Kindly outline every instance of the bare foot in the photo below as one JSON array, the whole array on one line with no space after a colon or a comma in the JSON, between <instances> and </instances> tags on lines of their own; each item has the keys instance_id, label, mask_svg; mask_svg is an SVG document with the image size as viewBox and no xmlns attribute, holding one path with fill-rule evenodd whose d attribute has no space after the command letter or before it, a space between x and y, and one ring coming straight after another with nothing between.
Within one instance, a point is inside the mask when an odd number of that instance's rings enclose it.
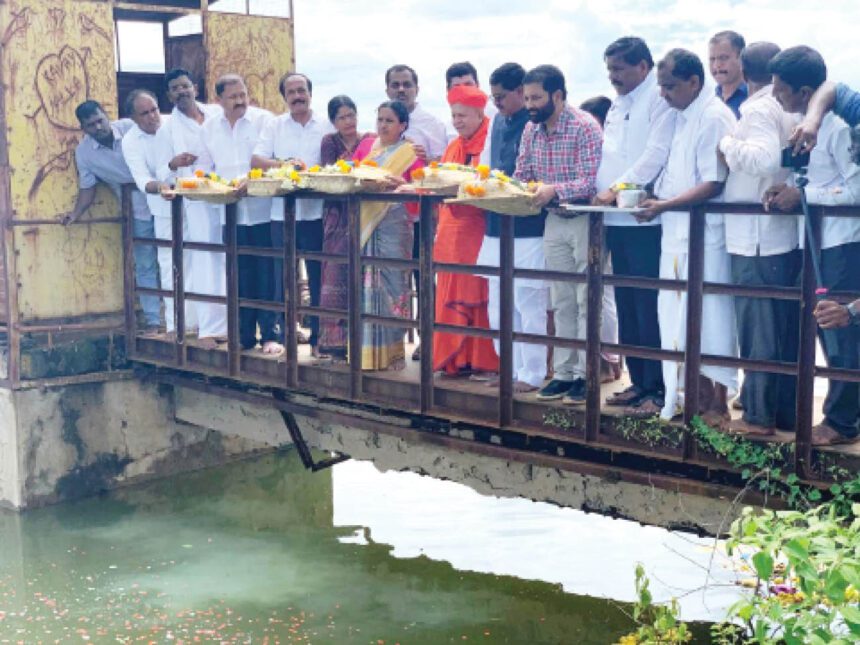
<instances>
[{"instance_id":1,"label":"bare foot","mask_svg":"<svg viewBox=\"0 0 860 645\"><path fill-rule=\"evenodd\" d=\"M388 369L394 371L401 371L405 369L406 363L404 358L399 358L394 360L389 364Z\"/></svg>"},{"instance_id":2,"label":"bare foot","mask_svg":"<svg viewBox=\"0 0 860 645\"><path fill-rule=\"evenodd\" d=\"M218 343L214 337L204 337L198 339L197 345L201 348L207 350L213 350L217 348Z\"/></svg>"},{"instance_id":3,"label":"bare foot","mask_svg":"<svg viewBox=\"0 0 860 645\"><path fill-rule=\"evenodd\" d=\"M281 354L284 350L284 346L276 341L266 341L262 347L262 353L270 355L276 355Z\"/></svg>"},{"instance_id":4,"label":"bare foot","mask_svg":"<svg viewBox=\"0 0 860 645\"><path fill-rule=\"evenodd\" d=\"M525 393L535 391L539 388L523 381L515 380L513 383L513 393Z\"/></svg>"}]
</instances>

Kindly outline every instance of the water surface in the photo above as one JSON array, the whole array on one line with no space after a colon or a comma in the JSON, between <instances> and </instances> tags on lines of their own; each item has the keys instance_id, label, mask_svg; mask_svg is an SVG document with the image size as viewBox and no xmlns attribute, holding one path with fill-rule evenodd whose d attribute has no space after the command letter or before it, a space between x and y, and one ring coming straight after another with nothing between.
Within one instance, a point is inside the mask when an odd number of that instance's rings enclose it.
<instances>
[{"instance_id":1,"label":"water surface","mask_svg":"<svg viewBox=\"0 0 860 645\"><path fill-rule=\"evenodd\" d=\"M0 512L0 642L86 642L421 643L610 643L631 629L626 600L632 599L633 565L643 559L658 578L653 583L657 595L675 595L703 584L708 541L525 500L486 498L464 486L407 473L380 473L370 463L347 462L317 474L305 471L294 452L290 451L121 490L101 497L33 511L21 515ZM717 589L705 596L696 592L683 599L688 618L719 618L734 593Z\"/></svg>"}]
</instances>

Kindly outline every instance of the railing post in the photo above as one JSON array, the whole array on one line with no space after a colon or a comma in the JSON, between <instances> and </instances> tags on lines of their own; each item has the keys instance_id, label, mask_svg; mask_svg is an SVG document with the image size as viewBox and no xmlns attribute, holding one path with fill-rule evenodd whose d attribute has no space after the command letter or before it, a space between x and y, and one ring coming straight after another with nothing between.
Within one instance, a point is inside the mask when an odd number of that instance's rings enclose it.
<instances>
[{"instance_id":1,"label":"railing post","mask_svg":"<svg viewBox=\"0 0 860 645\"><path fill-rule=\"evenodd\" d=\"M176 196L171 202L172 251L175 335L175 359L177 366L185 365L185 310L183 250L184 239L183 232L183 225L184 219L183 208L184 202L182 196Z\"/></svg>"},{"instance_id":2,"label":"railing post","mask_svg":"<svg viewBox=\"0 0 860 645\"><path fill-rule=\"evenodd\" d=\"M361 317L363 302L362 298L363 292L360 229L360 201L349 195L344 201L348 219L348 280L347 289L348 311L348 357L350 374L349 389L350 398L357 400L361 398L362 392L362 367L361 363L363 335L363 325Z\"/></svg>"},{"instance_id":3,"label":"railing post","mask_svg":"<svg viewBox=\"0 0 860 645\"><path fill-rule=\"evenodd\" d=\"M600 372L600 335L603 293L603 212L588 212L588 254L586 270L587 309L586 314L586 401L585 441L596 441L600 430L601 407L600 396L601 377Z\"/></svg>"},{"instance_id":4,"label":"railing post","mask_svg":"<svg viewBox=\"0 0 860 645\"><path fill-rule=\"evenodd\" d=\"M513 421L513 346L514 272L514 232L515 224L513 216L501 216L500 221L501 227L499 240L500 252L499 299L498 305L500 309L499 338L500 377L499 384L499 423L501 427L509 426Z\"/></svg>"},{"instance_id":5,"label":"railing post","mask_svg":"<svg viewBox=\"0 0 860 645\"><path fill-rule=\"evenodd\" d=\"M131 185L123 185L121 195L121 217L123 249L124 316L125 322L125 349L127 358L133 358L136 351L136 335L137 327L135 311L136 294L135 289L135 272L133 215L133 210L131 206Z\"/></svg>"},{"instance_id":6,"label":"railing post","mask_svg":"<svg viewBox=\"0 0 860 645\"><path fill-rule=\"evenodd\" d=\"M814 409L814 379L816 355L817 325L813 313L817 303L816 296L816 280L812 254L821 252L819 248L811 248L810 240L806 239L803 252L803 263L801 276L800 327L796 405L795 470L798 477L806 480L811 474L811 437ZM811 223L815 240L820 240L820 217L817 217L819 208L810 206Z\"/></svg>"},{"instance_id":7,"label":"railing post","mask_svg":"<svg viewBox=\"0 0 860 645\"><path fill-rule=\"evenodd\" d=\"M237 227L237 204L227 204L225 210L225 232L224 237L226 250L225 255L227 307L227 347L228 369L230 376L237 376L240 370L241 352L239 333L238 278Z\"/></svg>"},{"instance_id":8,"label":"railing post","mask_svg":"<svg viewBox=\"0 0 860 645\"><path fill-rule=\"evenodd\" d=\"M284 197L284 235L283 264L283 281L286 292L284 309L285 313L284 331L286 366L286 377L287 387L296 387L298 382L298 350L296 329L299 292L297 286L296 233L296 195L289 194Z\"/></svg>"},{"instance_id":9,"label":"railing post","mask_svg":"<svg viewBox=\"0 0 860 645\"><path fill-rule=\"evenodd\" d=\"M420 367L420 410L427 413L433 406L433 334L435 315L435 290L433 265L434 225L434 216L433 209L435 202L427 197L419 196L420 214L419 226L420 230L419 273L420 285L419 303L420 349L421 362Z\"/></svg>"},{"instance_id":10,"label":"railing post","mask_svg":"<svg viewBox=\"0 0 860 645\"><path fill-rule=\"evenodd\" d=\"M689 426L699 410L700 388L702 311L705 252L705 205L696 205L690 208L689 223L689 240L687 264L687 295L684 390L685 394L684 411L684 422L687 427L684 440L684 455L687 459L692 455L695 444Z\"/></svg>"}]
</instances>

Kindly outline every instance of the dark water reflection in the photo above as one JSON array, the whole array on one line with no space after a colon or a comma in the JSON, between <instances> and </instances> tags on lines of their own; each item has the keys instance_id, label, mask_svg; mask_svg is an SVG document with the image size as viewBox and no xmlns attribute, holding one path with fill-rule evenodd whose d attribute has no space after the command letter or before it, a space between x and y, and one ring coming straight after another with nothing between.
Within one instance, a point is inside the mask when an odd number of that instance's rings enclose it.
<instances>
[{"instance_id":1,"label":"dark water reflection","mask_svg":"<svg viewBox=\"0 0 860 645\"><path fill-rule=\"evenodd\" d=\"M623 524L604 519L521 500L491 500L459 485L403 473L379 473L369 464L348 462L321 473L307 473L292 451L118 491L106 496L17 515L0 512L0 642L168 642L439 643L610 643L630 628L623 603L590 596L630 597L633 569L613 551L621 546L605 527ZM577 561L576 553L584 549L589 562ZM587 550L596 538L599 558ZM695 573L688 587L701 584Z\"/></svg>"}]
</instances>

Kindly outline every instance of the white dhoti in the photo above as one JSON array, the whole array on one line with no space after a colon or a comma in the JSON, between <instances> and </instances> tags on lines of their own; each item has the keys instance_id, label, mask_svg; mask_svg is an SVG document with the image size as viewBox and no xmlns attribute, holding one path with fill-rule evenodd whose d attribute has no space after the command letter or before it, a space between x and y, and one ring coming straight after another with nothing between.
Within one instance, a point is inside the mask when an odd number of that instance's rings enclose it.
<instances>
[{"instance_id":1,"label":"white dhoti","mask_svg":"<svg viewBox=\"0 0 860 645\"><path fill-rule=\"evenodd\" d=\"M499 329L501 302L513 307L513 330L517 332L546 335L547 331L548 288L542 280L519 278L514 279L513 298L509 300L506 295L500 293L500 278L487 275L489 286L488 309L489 324L492 329ZM515 342L513 346L513 375L514 379L536 387L540 386L546 378L547 348L543 345ZM545 266L542 237L516 238L514 242L514 268L543 270ZM485 236L476 265L500 266L500 238ZM495 349L499 352L499 340L494 340Z\"/></svg>"},{"instance_id":2,"label":"white dhoti","mask_svg":"<svg viewBox=\"0 0 860 645\"><path fill-rule=\"evenodd\" d=\"M160 288L164 290L172 290L174 285L173 278L173 269L172 248L158 247L157 252L160 280ZM170 217L155 216L153 220L155 238L162 240L172 240L172 229ZM173 298L165 297L164 302L165 327L167 332L173 332L175 327ZM196 311L191 302L186 301L185 312L185 323L186 329L191 329L197 326ZM191 273L191 258L187 252L183 257L183 276L186 282ZM187 236L187 220L183 217L183 236Z\"/></svg>"},{"instance_id":3,"label":"white dhoti","mask_svg":"<svg viewBox=\"0 0 860 645\"><path fill-rule=\"evenodd\" d=\"M737 356L737 340L733 297L724 295L704 295L702 306L701 354ZM661 290L658 296L658 314L662 349L682 351L686 348L687 291L675 291ZM683 408L684 367L682 362L662 361L665 390L665 403L660 415L664 419L670 419ZM724 245L707 245L705 252L704 281L709 282L731 283L730 259ZM660 278L685 280L688 275L688 254L664 250L661 254L660 265ZM737 393L738 383L737 370L732 368L709 366L702 366L701 373L710 379L726 386L730 397Z\"/></svg>"},{"instance_id":4,"label":"white dhoti","mask_svg":"<svg viewBox=\"0 0 860 645\"><path fill-rule=\"evenodd\" d=\"M193 292L198 294L224 296L226 291L225 254L205 251L186 251L185 256L190 259L190 273L186 271L185 292ZM185 200L187 241L221 244L222 240L221 208L204 203ZM198 324L198 337L203 338L227 335L227 325L226 306L212 303L192 302Z\"/></svg>"}]
</instances>

